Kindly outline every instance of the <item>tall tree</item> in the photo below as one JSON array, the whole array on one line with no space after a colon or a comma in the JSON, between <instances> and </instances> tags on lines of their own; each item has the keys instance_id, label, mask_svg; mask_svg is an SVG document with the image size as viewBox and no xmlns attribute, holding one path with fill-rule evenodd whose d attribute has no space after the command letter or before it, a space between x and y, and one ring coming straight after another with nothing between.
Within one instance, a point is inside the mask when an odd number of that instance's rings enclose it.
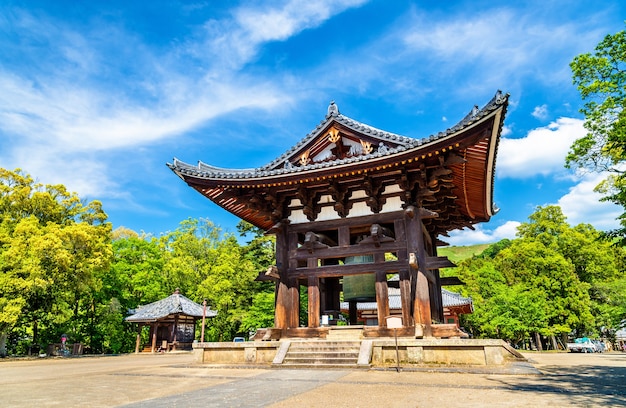
<instances>
[{"instance_id":1,"label":"tall tree","mask_svg":"<svg viewBox=\"0 0 626 408\"><path fill-rule=\"evenodd\" d=\"M185 220L177 230L161 238L161 245L165 262L163 267L166 284L170 289L179 288L192 299L199 302L206 298L209 306L218 312L217 316L209 321L206 335L209 341L228 340L241 333L241 323L258 288L254 280L258 273L250 259L245 256L245 252L234 236L229 234L221 236L221 231L208 220Z\"/></svg>"},{"instance_id":2,"label":"tall tree","mask_svg":"<svg viewBox=\"0 0 626 408\"><path fill-rule=\"evenodd\" d=\"M518 239L496 243L488 248L480 255L462 263L459 271L463 280L467 283L464 291L474 299L475 313L463 319L476 336L493 336L516 341L532 332L554 338L558 336L595 334L610 331L624 318L626 277L622 273L624 262L624 248L614 246L589 224L581 224L571 228L560 208L556 206L537 207L537 210L518 229Z\"/></svg>"},{"instance_id":3,"label":"tall tree","mask_svg":"<svg viewBox=\"0 0 626 408\"><path fill-rule=\"evenodd\" d=\"M609 172L609 176L596 189L606 195L604 199L626 208L626 175L624 171L624 163L626 159L626 31L621 31L613 35L608 35L595 47L595 52L578 55L570 64L573 75L573 81L585 102L581 111L585 116L585 128L589 133L574 142L566 159L566 166L580 168L600 172ZM622 228L614 233L626 238L626 212L619 217Z\"/></svg>"},{"instance_id":4,"label":"tall tree","mask_svg":"<svg viewBox=\"0 0 626 408\"><path fill-rule=\"evenodd\" d=\"M6 354L6 339L9 332L19 324L28 325L33 342L39 341L38 334L43 325L54 326L46 332L48 337L58 335L53 330L70 330L79 334L81 323L81 309L84 298L99 287L99 274L108 269L111 255L110 238L111 227L106 221L106 215L97 200L84 205L76 194L70 193L61 185L42 185L20 170L12 171L0 169L0 294L0 354Z\"/></svg>"}]
</instances>

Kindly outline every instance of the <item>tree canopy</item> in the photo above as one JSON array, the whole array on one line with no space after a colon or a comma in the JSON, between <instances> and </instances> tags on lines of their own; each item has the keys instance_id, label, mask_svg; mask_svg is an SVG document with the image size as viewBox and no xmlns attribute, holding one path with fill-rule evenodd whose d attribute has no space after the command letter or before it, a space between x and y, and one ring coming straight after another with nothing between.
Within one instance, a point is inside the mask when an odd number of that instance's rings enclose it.
<instances>
[{"instance_id":1,"label":"tree canopy","mask_svg":"<svg viewBox=\"0 0 626 408\"><path fill-rule=\"evenodd\" d=\"M61 185L42 185L20 170L11 171L0 168L0 313L0 356L8 352L22 354L59 341L61 334L66 334L69 341L83 343L90 352L128 352L135 348L136 328L124 321L130 310L167 297L177 289L194 301L201 303L206 299L209 306L218 312L217 317L208 320L206 340L231 340L234 336L247 335L259 327L265 327L273 322L273 286L255 281L256 276L274 262L274 240L251 226L242 224L238 227L240 234L252 239L247 245L241 245L233 234L225 234L208 220L190 219L182 221L178 228L157 238L137 233L124 227L112 231L99 201L84 203L75 193L70 193Z\"/></svg>"},{"instance_id":2,"label":"tree canopy","mask_svg":"<svg viewBox=\"0 0 626 408\"><path fill-rule=\"evenodd\" d=\"M624 261L624 250L620 247L615 247L590 225L582 224L572 227L568 223L560 208L556 206L537 207L527 222L519 226L517 239L498 242L486 249L482 254L462 263L459 272L466 285L463 291L474 299L475 314L463 316L464 322L475 336L503 338L518 343L535 333L555 339L561 337L564 341L570 333L578 336L602 334L607 335L610 329L618 327L621 320L625 317L626 298L620 290L626 283L626 278L621 272Z\"/></svg>"},{"instance_id":3,"label":"tree canopy","mask_svg":"<svg viewBox=\"0 0 626 408\"><path fill-rule=\"evenodd\" d=\"M566 166L600 172L607 172L610 174L596 189L605 194L605 199L626 208L626 177L625 173L626 145L626 31L621 31L615 34L606 36L596 47L594 53L585 53L574 58L570 65L573 75L573 81L585 102L581 111L585 116L585 127L588 133L574 142L566 159ZM616 232L619 236L626 237L626 212L619 216L622 228Z\"/></svg>"},{"instance_id":4,"label":"tree canopy","mask_svg":"<svg viewBox=\"0 0 626 408\"><path fill-rule=\"evenodd\" d=\"M27 327L32 331L33 343L39 342L38 331L63 320L66 332L79 332L81 324L80 304L94 292L100 289L100 276L108 270L112 253L110 242L111 227L99 202L94 201L84 205L76 194L70 193L61 185L42 185L20 170L12 171L0 169L0 291L2 295L0 302L0 354L6 354L6 340L8 335L16 326ZM62 334L48 332L48 336L58 336Z\"/></svg>"}]
</instances>

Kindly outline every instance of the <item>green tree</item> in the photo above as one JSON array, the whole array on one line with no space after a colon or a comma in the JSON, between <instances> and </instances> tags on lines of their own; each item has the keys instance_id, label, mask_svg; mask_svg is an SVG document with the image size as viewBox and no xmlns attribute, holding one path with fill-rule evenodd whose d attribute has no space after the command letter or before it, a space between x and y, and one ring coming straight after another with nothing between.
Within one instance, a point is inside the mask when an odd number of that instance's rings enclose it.
<instances>
[{"instance_id":1,"label":"green tree","mask_svg":"<svg viewBox=\"0 0 626 408\"><path fill-rule=\"evenodd\" d=\"M70 193L61 185L44 185L37 183L28 175L19 170L11 171L0 169L0 291L2 295L0 302L0 354L6 354L6 340L9 333L18 326L21 331L29 335L34 343L60 338L61 332L68 332L75 341L82 341L81 328L84 324L82 312L86 298L99 289L99 275L108 269L111 256L110 235L111 229L99 202L94 201L84 205L76 194Z\"/></svg>"},{"instance_id":2,"label":"green tree","mask_svg":"<svg viewBox=\"0 0 626 408\"><path fill-rule=\"evenodd\" d=\"M588 283L588 292L591 302L591 309L595 322L595 327L586 329L592 332L598 332L615 327L625 318L626 314L620 312L626 304L620 291L613 289L620 287L625 278L623 273L624 257L624 248L615 246L601 233L588 224L582 224L572 227L566 222L566 218L557 206L539 207L529 218L529 222L520 226L518 235L524 240L537 240L547 247L556 251L572 264L574 271L580 282Z\"/></svg>"},{"instance_id":3,"label":"green tree","mask_svg":"<svg viewBox=\"0 0 626 408\"><path fill-rule=\"evenodd\" d=\"M547 317L546 324L540 331L545 335L560 335L567 334L574 329L584 333L593 329L594 320L591 311L591 300L588 293L589 285L579 280L574 267L563 255L538 241L521 239L515 241L510 247L500 253L495 260L497 269L502 270L507 279L508 284L512 286L518 284L523 285L530 290L539 290L545 297L545 308L544 313Z\"/></svg>"},{"instance_id":4,"label":"green tree","mask_svg":"<svg viewBox=\"0 0 626 408\"><path fill-rule=\"evenodd\" d=\"M220 230L207 220L185 220L177 230L162 237L160 242L164 260L163 275L170 290L179 288L191 298L199 302L206 298L210 307L218 312L217 316L209 320L205 336L210 341L229 340L239 334L248 334L241 332L241 323L251 305L254 294L258 292L258 283L254 281L258 273L254 265L234 236L229 234L222 236Z\"/></svg>"},{"instance_id":5,"label":"green tree","mask_svg":"<svg viewBox=\"0 0 626 408\"><path fill-rule=\"evenodd\" d=\"M577 56L570 64L573 75L573 81L585 102L581 111L585 116L585 127L588 133L574 142L566 159L566 166L611 173L596 189L606 195L604 199L626 208L626 181L623 164L626 160L626 31L621 31L613 35L607 35L596 47L594 53L587 53ZM626 212L619 217L622 228L615 233L623 237L626 235Z\"/></svg>"},{"instance_id":6,"label":"green tree","mask_svg":"<svg viewBox=\"0 0 626 408\"><path fill-rule=\"evenodd\" d=\"M111 235L115 238L112 244L113 252L113 258L110 268L101 275L101 289L92 293L89 311L89 325L83 330L90 335L91 352L111 352L115 353L132 351L134 347L136 334L135 327L124 322L128 309L134 309L140 305L153 302L165 297L169 294L166 290L162 276L163 258L157 239L147 236L141 236L133 231L122 227L115 230Z\"/></svg>"},{"instance_id":7,"label":"green tree","mask_svg":"<svg viewBox=\"0 0 626 408\"><path fill-rule=\"evenodd\" d=\"M609 333L625 318L626 278L623 274L624 266L624 248L614 246L598 231L588 224L580 224L571 228L559 207L555 206L537 207L526 223L519 226L517 239L510 241L502 241L492 245L481 254L461 263L459 271L462 279L466 283L464 293L473 297L476 313L464 317L464 324L477 336L498 337L516 341L532 333L552 337L554 344L559 334L564 341L568 334L581 335L592 335L602 332Z\"/></svg>"}]
</instances>

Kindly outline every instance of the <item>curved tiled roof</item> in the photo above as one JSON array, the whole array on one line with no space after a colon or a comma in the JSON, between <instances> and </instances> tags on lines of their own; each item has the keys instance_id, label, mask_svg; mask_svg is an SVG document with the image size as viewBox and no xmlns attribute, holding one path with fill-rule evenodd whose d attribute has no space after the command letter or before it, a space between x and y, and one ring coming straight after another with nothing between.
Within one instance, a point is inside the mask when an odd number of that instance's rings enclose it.
<instances>
[{"instance_id":1,"label":"curved tiled roof","mask_svg":"<svg viewBox=\"0 0 626 408\"><path fill-rule=\"evenodd\" d=\"M436 134L420 139L416 139L387 132L362 123L339 113L338 109L329 108L329 112L316 128L290 149L271 162L259 168L239 169L229 169L212 166L199 161L197 165L192 165L174 158L173 163L167 163L168 167L180 176L185 175L207 179L240 180L261 178L295 173L347 164L352 164L401 153L411 149L436 143L458 132L483 118L507 103L508 95L498 91L494 97L481 110L476 106L458 123L454 126ZM333 123L337 123L359 133L369 135L379 140L388 142L397 146L381 151L377 150L369 154L358 155L346 158L320 162L315 162L302 166L294 166L290 165L289 159L301 148L317 138Z\"/></svg>"},{"instance_id":2,"label":"curved tiled roof","mask_svg":"<svg viewBox=\"0 0 626 408\"><path fill-rule=\"evenodd\" d=\"M182 314L189 316L198 317L203 317L203 306L196 303L179 293L175 293L164 299L139 307L134 314L124 320L131 322L151 322L171 315ZM211 310L207 305L206 317L216 317L217 311Z\"/></svg>"},{"instance_id":3,"label":"curved tiled roof","mask_svg":"<svg viewBox=\"0 0 626 408\"><path fill-rule=\"evenodd\" d=\"M433 194L429 202L442 203L441 208L428 208L435 205L422 202L425 209L440 212L440 217L426 225L430 233L442 234L488 220L498 211L493 202L494 173L498 144L508 104L508 95L499 91L482 109L475 106L456 126L419 140L379 130L342 115L336 105L332 102L326 116L316 128L283 154L260 168L230 169L213 166L200 162L194 166L175 159L167 166L190 186L222 208L264 230L268 230L283 218L290 215L286 206L294 199L306 198L308 193L314 195L322 193L323 186L338 185L344 195L354 193L359 183L364 184L366 179L389 184L389 178L413 177L419 172L426 177L435 177L434 184L439 186L437 176L442 180L443 188L433 187L431 191L424 187L425 180L409 183L402 200L414 200L418 195ZM433 174L440 166L451 172L445 177ZM306 215L311 222L315 215ZM380 198L372 191L375 199Z\"/></svg>"}]
</instances>

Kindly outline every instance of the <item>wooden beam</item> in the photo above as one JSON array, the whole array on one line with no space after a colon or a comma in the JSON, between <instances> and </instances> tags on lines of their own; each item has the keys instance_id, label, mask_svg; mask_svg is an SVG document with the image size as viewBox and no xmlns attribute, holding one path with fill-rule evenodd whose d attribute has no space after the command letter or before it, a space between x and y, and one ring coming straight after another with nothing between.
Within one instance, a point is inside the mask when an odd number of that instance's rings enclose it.
<instances>
[{"instance_id":1,"label":"wooden beam","mask_svg":"<svg viewBox=\"0 0 626 408\"><path fill-rule=\"evenodd\" d=\"M465 284L465 282L461 281L459 277L455 276L451 276L453 277L441 277L440 279L442 287L443 286L466 285Z\"/></svg>"},{"instance_id":2,"label":"wooden beam","mask_svg":"<svg viewBox=\"0 0 626 408\"><path fill-rule=\"evenodd\" d=\"M426 257L426 262L425 269L431 269L452 268L458 266L452 262L445 256L440 256L438 257Z\"/></svg>"},{"instance_id":3,"label":"wooden beam","mask_svg":"<svg viewBox=\"0 0 626 408\"><path fill-rule=\"evenodd\" d=\"M307 279L311 276L320 277L341 277L347 275L354 275L366 273L372 273L376 271L380 271L386 273L390 273L397 272L403 268L406 268L406 262L398 261L389 261L382 263L354 264L344 265L336 265L322 266L315 268L310 268L304 267L298 268L289 271L290 276L300 279Z\"/></svg>"},{"instance_id":4,"label":"wooden beam","mask_svg":"<svg viewBox=\"0 0 626 408\"><path fill-rule=\"evenodd\" d=\"M309 252L309 248L303 247L298 248L290 252L291 259L302 260L308 259L312 254L316 257L321 259L330 258L343 258L350 256L369 255L379 253L396 252L406 248L406 243L402 242L382 242L377 248L374 243L368 244L352 245L345 247L338 247L319 248L315 249L311 252Z\"/></svg>"}]
</instances>

